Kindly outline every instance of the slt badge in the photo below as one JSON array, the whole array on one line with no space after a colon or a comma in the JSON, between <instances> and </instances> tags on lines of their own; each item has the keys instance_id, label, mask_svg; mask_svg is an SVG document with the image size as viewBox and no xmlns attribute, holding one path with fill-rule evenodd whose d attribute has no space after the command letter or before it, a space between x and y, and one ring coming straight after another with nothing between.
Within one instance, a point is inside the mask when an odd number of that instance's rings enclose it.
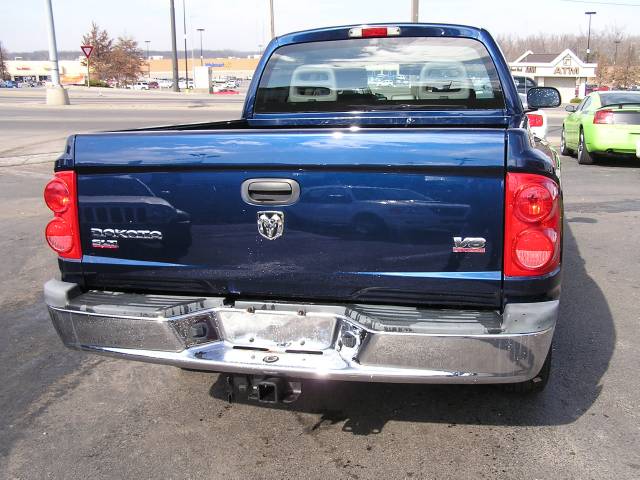
<instances>
[{"instance_id":1,"label":"slt badge","mask_svg":"<svg viewBox=\"0 0 640 480\"><path fill-rule=\"evenodd\" d=\"M259 211L257 214L257 221L258 233L263 237L269 240L274 240L283 235L284 225L284 213L280 211Z\"/></svg>"}]
</instances>

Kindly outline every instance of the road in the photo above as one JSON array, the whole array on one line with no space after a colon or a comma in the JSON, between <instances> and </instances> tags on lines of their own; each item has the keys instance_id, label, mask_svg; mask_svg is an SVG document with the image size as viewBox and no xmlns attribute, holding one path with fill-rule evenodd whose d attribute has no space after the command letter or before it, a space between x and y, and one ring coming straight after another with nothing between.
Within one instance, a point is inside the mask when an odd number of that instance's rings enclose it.
<instances>
[{"instance_id":1,"label":"road","mask_svg":"<svg viewBox=\"0 0 640 480\"><path fill-rule=\"evenodd\" d=\"M224 397L223 379L216 375L92 356L62 348L43 306L41 285L57 273L55 257L44 244L42 230L50 215L41 201L42 186L50 176L51 162L0 168L0 247L4 254L0 287L0 365L0 478L15 479L204 478L309 479L424 478L631 479L640 478L640 409L639 348L640 254L633 246L640 235L640 163L620 162L580 167L574 158L563 157L566 217L563 292L560 321L554 341L553 376L546 390L536 398L508 395L493 387L306 383L301 402L282 409L244 403L229 404ZM113 108L114 116L105 121L105 109L86 108L86 118L76 119L73 113L49 128L51 111L25 105L16 111L32 122L24 122L20 136L31 136L31 126L39 125L39 135L54 135L86 120L86 128L137 126L166 114L161 120L194 120L223 115L213 106L210 111L197 109L140 111ZM557 144L561 112L552 112L551 140Z\"/></svg>"},{"instance_id":2,"label":"road","mask_svg":"<svg viewBox=\"0 0 640 480\"><path fill-rule=\"evenodd\" d=\"M45 92L43 88L0 89L0 165L21 163L18 156L58 153L63 150L65 137L73 133L122 129L146 126L218 120L239 117L244 97L240 95L234 96L224 96L193 93L178 93L163 91L137 91L74 87L69 90L71 105L63 107L45 106Z\"/></svg>"}]
</instances>

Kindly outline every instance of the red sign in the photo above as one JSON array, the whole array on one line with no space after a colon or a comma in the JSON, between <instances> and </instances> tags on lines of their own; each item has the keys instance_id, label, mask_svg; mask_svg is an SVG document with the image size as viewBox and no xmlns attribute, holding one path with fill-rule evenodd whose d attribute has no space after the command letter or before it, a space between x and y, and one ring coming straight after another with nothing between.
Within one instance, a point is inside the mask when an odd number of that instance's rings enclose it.
<instances>
[{"instance_id":1,"label":"red sign","mask_svg":"<svg viewBox=\"0 0 640 480\"><path fill-rule=\"evenodd\" d=\"M81 49L87 59L90 57L94 48L94 46L90 45L81 45Z\"/></svg>"}]
</instances>

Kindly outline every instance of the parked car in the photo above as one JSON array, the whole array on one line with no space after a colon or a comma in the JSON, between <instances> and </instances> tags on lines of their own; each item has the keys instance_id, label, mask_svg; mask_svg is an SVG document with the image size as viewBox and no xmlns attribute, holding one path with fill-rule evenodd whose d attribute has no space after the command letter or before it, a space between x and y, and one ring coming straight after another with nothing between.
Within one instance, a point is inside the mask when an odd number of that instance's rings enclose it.
<instances>
[{"instance_id":1,"label":"parked car","mask_svg":"<svg viewBox=\"0 0 640 480\"><path fill-rule=\"evenodd\" d=\"M388 78L375 77L371 82L371 86L372 85L376 87L394 87L394 81Z\"/></svg>"},{"instance_id":2,"label":"parked car","mask_svg":"<svg viewBox=\"0 0 640 480\"><path fill-rule=\"evenodd\" d=\"M233 89L225 87L214 87L212 93L218 95L236 95L240 93L238 90Z\"/></svg>"},{"instance_id":3,"label":"parked car","mask_svg":"<svg viewBox=\"0 0 640 480\"><path fill-rule=\"evenodd\" d=\"M430 225L429 231L433 234L436 230L433 225L437 223L442 224L444 231L448 231L446 224L459 222L469 214L471 208L469 204L462 202L453 204L438 198L432 198L414 189L342 185L338 184L311 188L305 190L295 214L297 221L308 228L325 231L335 228L350 229L354 234L369 238L373 235L377 237L383 234L403 234L410 238L417 234L424 234L422 228ZM438 179L430 178L431 190L435 190L433 184L439 183ZM416 211L421 215L421 220L416 222ZM393 216L387 215L390 208L395 212Z\"/></svg>"},{"instance_id":4,"label":"parked car","mask_svg":"<svg viewBox=\"0 0 640 480\"><path fill-rule=\"evenodd\" d=\"M533 135L541 139L545 139L547 135L548 125L547 114L541 109L537 109L534 111L526 113L528 120L528 125ZM524 93L518 93L519 96L525 110L528 110L527 97Z\"/></svg>"},{"instance_id":5,"label":"parked car","mask_svg":"<svg viewBox=\"0 0 640 480\"><path fill-rule=\"evenodd\" d=\"M611 90L610 87L606 86L600 86L591 84L587 84L585 87L585 96L595 91L607 91ZM578 87L576 87L575 96L579 98L579 92Z\"/></svg>"},{"instance_id":6,"label":"parked car","mask_svg":"<svg viewBox=\"0 0 640 480\"><path fill-rule=\"evenodd\" d=\"M162 80L158 80L157 82L160 88L165 89L172 88L173 86L173 81L166 79L160 79Z\"/></svg>"},{"instance_id":7,"label":"parked car","mask_svg":"<svg viewBox=\"0 0 640 480\"><path fill-rule=\"evenodd\" d=\"M159 89L160 87L158 82L156 81L151 81L148 83L149 89Z\"/></svg>"},{"instance_id":8,"label":"parked car","mask_svg":"<svg viewBox=\"0 0 640 480\"><path fill-rule=\"evenodd\" d=\"M188 82L184 79L180 79L178 85L181 90L184 89L193 89L193 80L191 79L188 80Z\"/></svg>"},{"instance_id":9,"label":"parked car","mask_svg":"<svg viewBox=\"0 0 640 480\"><path fill-rule=\"evenodd\" d=\"M612 155L617 156L631 156L640 158L640 92L628 91L597 91L587 95L579 105L567 105L566 110L571 113L564 119L561 136L561 154L568 155L577 154L578 162L582 164L592 164L596 161Z\"/></svg>"},{"instance_id":10,"label":"parked car","mask_svg":"<svg viewBox=\"0 0 640 480\"><path fill-rule=\"evenodd\" d=\"M301 393L303 379L404 383L503 384L518 392L541 391L551 372L551 345L558 315L562 256L562 192L556 152L540 148L521 127L526 117L507 63L491 35L474 27L408 24L335 27L280 36L270 43L245 100L241 120L71 135L43 196L54 217L45 228L46 239L57 255L62 278L46 283L44 297L57 333L68 347L114 357L225 373L230 395L249 394L249 398L268 403L291 402ZM393 84L373 92L367 78L370 71L394 71L415 71L416 88ZM531 108L556 107L561 101L556 88L529 88L526 99ZM483 75L493 94L476 98L471 75ZM173 232L180 221L189 222L177 237ZM170 243L181 236L186 240L176 248Z\"/></svg>"},{"instance_id":11,"label":"parked car","mask_svg":"<svg viewBox=\"0 0 640 480\"><path fill-rule=\"evenodd\" d=\"M136 90L149 90L150 86L148 81L135 81L130 87L131 89Z\"/></svg>"},{"instance_id":12,"label":"parked car","mask_svg":"<svg viewBox=\"0 0 640 480\"><path fill-rule=\"evenodd\" d=\"M537 83L532 79L526 76L514 75L513 78L517 88L518 92L522 94L526 94L529 89L537 87Z\"/></svg>"}]
</instances>

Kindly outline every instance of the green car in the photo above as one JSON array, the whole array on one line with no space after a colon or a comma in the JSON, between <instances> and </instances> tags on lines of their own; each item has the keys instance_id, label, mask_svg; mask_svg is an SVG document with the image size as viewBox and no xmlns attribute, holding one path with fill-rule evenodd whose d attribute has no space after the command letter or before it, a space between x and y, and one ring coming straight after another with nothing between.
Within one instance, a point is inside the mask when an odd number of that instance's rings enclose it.
<instances>
[{"instance_id":1,"label":"green car","mask_svg":"<svg viewBox=\"0 0 640 480\"><path fill-rule=\"evenodd\" d=\"M578 106L570 105L565 109L572 113L564 119L561 137L561 154L570 155L576 152L579 164L592 164L597 160L607 155L631 155L640 158L640 91L601 91L589 93Z\"/></svg>"}]
</instances>

